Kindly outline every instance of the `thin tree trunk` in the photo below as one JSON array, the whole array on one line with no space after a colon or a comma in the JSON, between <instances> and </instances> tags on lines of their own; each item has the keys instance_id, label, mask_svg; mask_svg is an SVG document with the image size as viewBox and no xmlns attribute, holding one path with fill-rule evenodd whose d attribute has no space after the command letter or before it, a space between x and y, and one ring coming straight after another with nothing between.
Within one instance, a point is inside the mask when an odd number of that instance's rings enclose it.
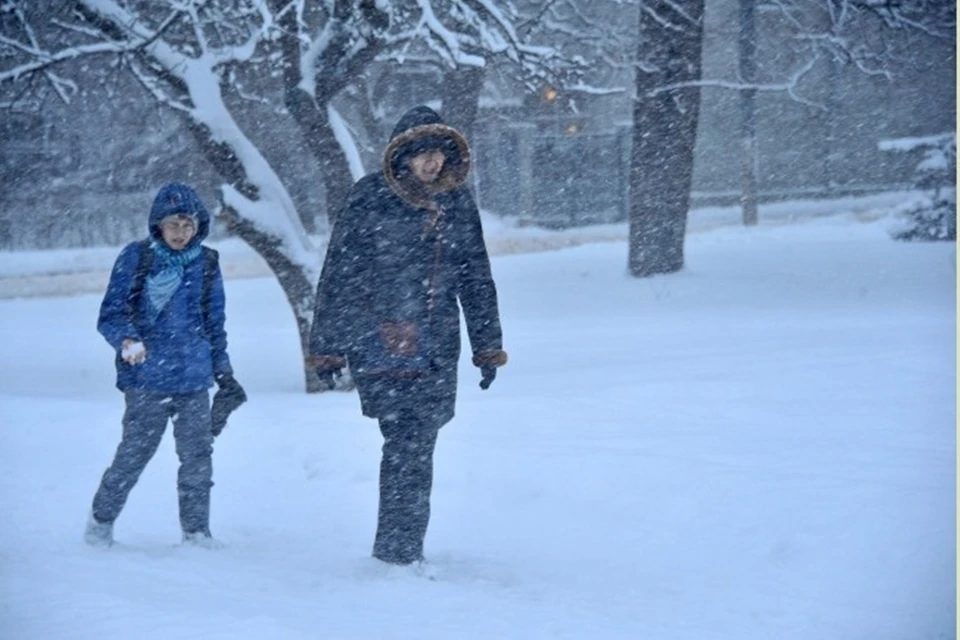
<instances>
[{"instance_id":1,"label":"thin tree trunk","mask_svg":"<svg viewBox=\"0 0 960 640\"><path fill-rule=\"evenodd\" d=\"M445 122L462 133L468 141L472 141L474 125L477 117L480 94L483 87L485 76L485 70L481 67L459 67L447 71L444 76L442 91L442 115Z\"/></svg>"},{"instance_id":2,"label":"thin tree trunk","mask_svg":"<svg viewBox=\"0 0 960 640\"><path fill-rule=\"evenodd\" d=\"M324 187L327 218L331 227L339 209L345 203L350 189L354 181L349 169L348 159L342 147L336 138L330 122L326 106L329 102L315 99L296 85L285 89L285 101L287 108L301 129L306 146L318 161Z\"/></svg>"},{"instance_id":3,"label":"thin tree trunk","mask_svg":"<svg viewBox=\"0 0 960 640\"><path fill-rule=\"evenodd\" d=\"M380 123L373 111L373 86L367 76L363 75L357 78L358 97L356 109L356 117L364 131L371 146L378 150L384 148L387 142Z\"/></svg>"},{"instance_id":4,"label":"thin tree trunk","mask_svg":"<svg viewBox=\"0 0 960 640\"><path fill-rule=\"evenodd\" d=\"M700 80L704 0L652 0L640 11L639 42L636 70L636 91L633 108L634 125L630 167L629 271L636 277L675 272L684 265L684 243L692 183L694 148L699 115L700 91L698 87L663 89L678 83L694 82Z\"/></svg>"},{"instance_id":5,"label":"thin tree trunk","mask_svg":"<svg viewBox=\"0 0 960 640\"><path fill-rule=\"evenodd\" d=\"M289 259L281 250L281 240L267 235L258 230L231 207L222 206L220 217L227 229L253 248L265 261L277 278L296 320L303 359L305 387L307 392L315 392L320 390L315 371L306 364L309 353L309 339L314 297L314 283L310 282L301 267ZM246 171L229 146L214 140L208 127L190 119L186 119L187 126L205 157L217 173L228 183L250 200L258 199L257 189L247 179Z\"/></svg>"},{"instance_id":6,"label":"thin tree trunk","mask_svg":"<svg viewBox=\"0 0 960 640\"><path fill-rule=\"evenodd\" d=\"M331 227L339 210L345 203L354 182L345 151L336 138L329 116L328 107L336 97L352 80L360 75L381 49L382 43L373 36L368 37L363 47L352 52L351 34L353 28L345 24L352 17L349 3L340 2L335 4L330 28L330 40L314 63L315 77L303 79L301 71L301 45L297 13L287 10L279 22L282 31L281 50L284 61L285 104L301 130L307 147L318 161L325 189L326 213ZM368 0L363 0L358 6L365 19L375 27L384 19L376 4ZM312 95L304 87L304 79L314 85Z\"/></svg>"},{"instance_id":7,"label":"thin tree trunk","mask_svg":"<svg viewBox=\"0 0 960 640\"><path fill-rule=\"evenodd\" d=\"M748 88L740 90L741 121L741 162L742 190L741 195L742 221L744 225L750 226L758 224L757 181L756 114L756 98L757 92L755 88ZM739 69L742 82L746 84L754 84L756 73L756 40L755 17L756 0L739 0L740 16L739 47Z\"/></svg>"},{"instance_id":8,"label":"thin tree trunk","mask_svg":"<svg viewBox=\"0 0 960 640\"><path fill-rule=\"evenodd\" d=\"M316 391L319 387L315 372L307 366L309 330L314 299L313 285L308 279L303 267L291 261L280 249L282 241L259 231L236 211L223 206L224 223L263 258L276 276L295 316L300 337L306 391ZM246 198L254 201L259 199L259 191L255 184L249 180L246 169L231 146L215 139L209 127L185 114L179 113L204 156L221 178ZM87 19L107 34L122 36L121 29L81 3L77 8ZM168 71L157 70L158 75L173 86L182 94L189 95L189 87L179 78ZM149 54L141 53L149 65L150 59Z\"/></svg>"},{"instance_id":9,"label":"thin tree trunk","mask_svg":"<svg viewBox=\"0 0 960 640\"><path fill-rule=\"evenodd\" d=\"M314 296L314 284L308 280L298 266L291 261L280 249L280 242L266 237L230 207L222 206L220 218L229 231L256 249L258 254L263 258L276 276L293 313L297 326L301 349L304 359L304 380L307 393L321 391L314 369L306 365L306 360L309 353L309 342L311 323L310 313Z\"/></svg>"}]
</instances>

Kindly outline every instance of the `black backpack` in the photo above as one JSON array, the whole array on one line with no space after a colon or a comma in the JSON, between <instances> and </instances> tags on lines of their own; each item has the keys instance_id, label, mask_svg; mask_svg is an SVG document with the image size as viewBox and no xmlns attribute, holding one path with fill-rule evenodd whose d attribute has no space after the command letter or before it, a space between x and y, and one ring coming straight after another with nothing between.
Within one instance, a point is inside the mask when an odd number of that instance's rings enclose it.
<instances>
[{"instance_id":1,"label":"black backpack","mask_svg":"<svg viewBox=\"0 0 960 640\"><path fill-rule=\"evenodd\" d=\"M131 323L135 323L136 313L146 278L152 266L154 254L150 246L152 240L146 239L140 242L140 253L137 268L135 273L133 285L127 298L127 315L131 319ZM201 298L201 312L205 323L209 314L210 300L213 283L218 267L218 259L219 255L217 251L206 246L202 246L203 272L203 278Z\"/></svg>"}]
</instances>

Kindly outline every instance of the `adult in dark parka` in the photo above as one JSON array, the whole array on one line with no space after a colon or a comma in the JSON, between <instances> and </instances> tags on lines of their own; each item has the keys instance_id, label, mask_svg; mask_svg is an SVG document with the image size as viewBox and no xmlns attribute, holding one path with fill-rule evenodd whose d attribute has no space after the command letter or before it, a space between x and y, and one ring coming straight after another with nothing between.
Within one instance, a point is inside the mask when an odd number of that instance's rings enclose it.
<instances>
[{"instance_id":1,"label":"adult in dark parka","mask_svg":"<svg viewBox=\"0 0 960 640\"><path fill-rule=\"evenodd\" d=\"M438 430L454 416L460 348L460 309L462 305L475 365L482 371L481 387L486 389L495 378L496 368L505 364L496 292L476 204L465 184L471 165L469 146L461 134L445 124L434 110L422 105L407 112L398 123L384 152L382 168L356 182L333 228L317 290L315 314L310 344L311 361L327 388L348 364L359 392L363 415L377 419L384 439L380 473L379 517L373 556L392 565L420 562L430 513L433 456Z\"/></svg>"}]
</instances>

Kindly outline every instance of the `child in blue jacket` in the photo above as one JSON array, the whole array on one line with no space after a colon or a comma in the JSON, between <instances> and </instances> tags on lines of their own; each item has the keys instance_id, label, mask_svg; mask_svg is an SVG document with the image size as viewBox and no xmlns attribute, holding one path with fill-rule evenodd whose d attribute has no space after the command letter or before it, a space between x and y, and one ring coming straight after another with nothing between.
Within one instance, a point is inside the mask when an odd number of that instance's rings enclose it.
<instances>
[{"instance_id":1,"label":"child in blue jacket","mask_svg":"<svg viewBox=\"0 0 960 640\"><path fill-rule=\"evenodd\" d=\"M117 386L125 395L122 438L111 465L106 469L94 498L84 537L93 547L113 544L113 524L144 469L157 450L168 421L172 421L177 454L180 462L178 477L179 516L184 542L207 546L217 545L210 534L209 518L214 430L223 426L212 422L208 390L216 380L219 388L214 401L214 412L226 404L233 409L247 398L235 379L227 352L224 287L216 252L201 245L210 230L210 215L194 190L189 185L174 183L160 188L149 214L149 238L126 246L118 256L99 312L98 330L116 352Z\"/></svg>"}]
</instances>

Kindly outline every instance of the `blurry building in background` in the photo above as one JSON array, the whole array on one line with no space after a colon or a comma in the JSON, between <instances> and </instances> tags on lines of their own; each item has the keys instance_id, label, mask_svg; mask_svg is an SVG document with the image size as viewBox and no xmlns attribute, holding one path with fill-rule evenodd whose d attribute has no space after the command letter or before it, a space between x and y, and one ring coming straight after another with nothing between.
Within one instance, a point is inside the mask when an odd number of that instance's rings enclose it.
<instances>
[{"instance_id":1,"label":"blurry building in background","mask_svg":"<svg viewBox=\"0 0 960 640\"><path fill-rule=\"evenodd\" d=\"M40 114L4 114L0 130L0 250L120 244L143 235L146 213L158 184L171 180L193 181L206 201L214 206L218 181L176 116L159 108L130 80L117 76L110 87L89 88L70 106L50 102ZM797 87L812 104L801 103L782 92L759 92L757 107L758 185L760 201L854 195L909 188L920 153L887 154L878 149L879 140L944 133L955 129L956 43L916 34L892 42L892 54L906 63L890 78L869 75L824 58ZM622 77L623 92L604 95L569 94L547 85L529 96L500 84L489 74L472 140L475 161L474 186L481 208L531 224L555 228L625 220L627 215L633 77ZM693 206L737 203L740 189L739 96L735 90L707 87L703 90L694 173ZM440 108L442 73L435 67L409 65L369 77L376 103L366 116L376 121L356 127L364 166L372 169L398 116L414 104L427 103ZM265 107L242 124L284 180L305 219L319 214L325 205L313 158L303 152L296 127L283 124L276 112ZM703 78L736 78L737 2L708 2L703 58ZM760 73L772 79L796 64L785 42L780 12L758 13L758 60Z\"/></svg>"}]
</instances>

